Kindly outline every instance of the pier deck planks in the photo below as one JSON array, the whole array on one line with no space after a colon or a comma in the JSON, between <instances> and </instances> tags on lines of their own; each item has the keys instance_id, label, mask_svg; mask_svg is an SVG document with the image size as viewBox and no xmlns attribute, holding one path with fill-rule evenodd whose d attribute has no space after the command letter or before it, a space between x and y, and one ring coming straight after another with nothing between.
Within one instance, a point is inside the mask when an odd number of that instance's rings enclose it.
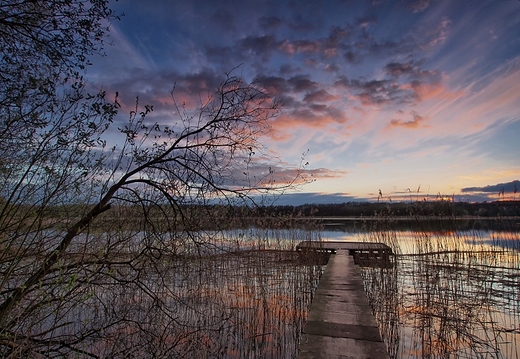
<instances>
[{"instance_id":1,"label":"pier deck planks","mask_svg":"<svg viewBox=\"0 0 520 359\"><path fill-rule=\"evenodd\" d=\"M359 268L349 254L349 250L355 249L353 244L349 244L341 248L337 248L336 254L332 254L320 282L312 302L300 345L299 359L363 358L384 359L389 357L386 347L382 340L374 317L364 291Z\"/></svg>"}]
</instances>

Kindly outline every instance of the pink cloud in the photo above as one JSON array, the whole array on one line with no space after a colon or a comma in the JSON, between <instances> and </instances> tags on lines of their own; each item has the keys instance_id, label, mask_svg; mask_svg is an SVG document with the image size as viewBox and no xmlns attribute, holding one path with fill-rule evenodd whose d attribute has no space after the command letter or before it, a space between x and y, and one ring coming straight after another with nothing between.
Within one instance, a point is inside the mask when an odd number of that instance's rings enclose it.
<instances>
[{"instance_id":1,"label":"pink cloud","mask_svg":"<svg viewBox=\"0 0 520 359\"><path fill-rule=\"evenodd\" d=\"M329 58L338 56L338 49L336 48L327 48L326 50L325 48L323 55L325 58Z\"/></svg>"},{"instance_id":2,"label":"pink cloud","mask_svg":"<svg viewBox=\"0 0 520 359\"><path fill-rule=\"evenodd\" d=\"M348 171L340 170L335 170L324 168L320 168L316 169L308 170L309 173L312 173L313 176L319 178L341 178L348 174L349 173Z\"/></svg>"},{"instance_id":3,"label":"pink cloud","mask_svg":"<svg viewBox=\"0 0 520 359\"><path fill-rule=\"evenodd\" d=\"M273 164L272 158L266 158L262 156L253 159L248 168L249 172L247 175L252 179L254 179L260 183L276 183L281 185L289 183L298 184L312 181L316 179L331 179L340 178L347 174L347 171L334 169L322 168L308 169L309 163L305 157L302 157L302 161L299 165L295 166L283 161Z\"/></svg>"},{"instance_id":4,"label":"pink cloud","mask_svg":"<svg viewBox=\"0 0 520 359\"><path fill-rule=\"evenodd\" d=\"M427 99L439 96L445 92L445 88L439 83L423 83L419 81L413 81L408 85L404 87L410 87L414 93L415 98L420 102Z\"/></svg>"},{"instance_id":5,"label":"pink cloud","mask_svg":"<svg viewBox=\"0 0 520 359\"><path fill-rule=\"evenodd\" d=\"M317 42L306 40L299 40L293 41L285 40L280 43L279 49L284 52L288 54L294 54L303 52L310 53L317 53L321 47L319 42Z\"/></svg>"},{"instance_id":6,"label":"pink cloud","mask_svg":"<svg viewBox=\"0 0 520 359\"><path fill-rule=\"evenodd\" d=\"M410 112L411 116L412 114L413 119L408 121L404 121L400 119L393 119L391 120L389 125L392 127L401 127L413 129L417 128L422 125L422 123L429 119L426 117L420 116L417 112L413 111Z\"/></svg>"},{"instance_id":7,"label":"pink cloud","mask_svg":"<svg viewBox=\"0 0 520 359\"><path fill-rule=\"evenodd\" d=\"M274 119L272 123L275 130L292 130L296 128L304 126L305 127L316 128L322 130L330 125L337 124L344 124L348 121L348 117L340 110L336 108L324 105L314 105L309 108L296 109L287 114L284 114Z\"/></svg>"}]
</instances>

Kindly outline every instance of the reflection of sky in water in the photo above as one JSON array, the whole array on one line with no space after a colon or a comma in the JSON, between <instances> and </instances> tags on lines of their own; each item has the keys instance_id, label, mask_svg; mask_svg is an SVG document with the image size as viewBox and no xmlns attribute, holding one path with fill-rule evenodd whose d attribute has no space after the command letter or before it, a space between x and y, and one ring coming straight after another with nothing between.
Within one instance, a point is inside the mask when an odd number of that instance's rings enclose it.
<instances>
[{"instance_id":1,"label":"reflection of sky in water","mask_svg":"<svg viewBox=\"0 0 520 359\"><path fill-rule=\"evenodd\" d=\"M330 230L322 230L321 232L321 236L324 241L360 241L360 239L356 234L356 233L337 230L338 231Z\"/></svg>"},{"instance_id":2,"label":"reflection of sky in water","mask_svg":"<svg viewBox=\"0 0 520 359\"><path fill-rule=\"evenodd\" d=\"M397 265L388 272L384 272L377 268L365 268L365 280L374 281L365 288L371 288L377 313L382 313L383 323L395 315L395 327L387 327L388 347L398 352L397 358L493 358L520 359L520 265L520 237L518 231L500 231L494 230L423 231L400 230L396 231L364 233L348 233L344 231L327 231L322 235L329 240L339 240L351 238L355 240L371 240L391 244L387 239L393 240L394 248L399 247L402 254L420 254L395 256ZM372 285L383 277L386 282ZM394 309L395 314L389 314Z\"/></svg>"},{"instance_id":3,"label":"reflection of sky in water","mask_svg":"<svg viewBox=\"0 0 520 359\"><path fill-rule=\"evenodd\" d=\"M406 254L417 253L449 251L476 251L506 249L520 250L520 241L517 234L512 232L501 232L481 230L465 231L412 231L408 230L396 231L377 231L372 232L368 231L363 232L352 230L336 229L327 228L321 231L321 236L324 241L380 242L390 245L394 250L397 244L401 253Z\"/></svg>"},{"instance_id":4,"label":"reflection of sky in water","mask_svg":"<svg viewBox=\"0 0 520 359\"><path fill-rule=\"evenodd\" d=\"M510 249L520 251L520 240L517 238L515 238L515 234L510 232L504 232L502 233L491 233L488 238L484 238L480 241L482 245L487 245L493 247L497 247L505 249Z\"/></svg>"}]
</instances>

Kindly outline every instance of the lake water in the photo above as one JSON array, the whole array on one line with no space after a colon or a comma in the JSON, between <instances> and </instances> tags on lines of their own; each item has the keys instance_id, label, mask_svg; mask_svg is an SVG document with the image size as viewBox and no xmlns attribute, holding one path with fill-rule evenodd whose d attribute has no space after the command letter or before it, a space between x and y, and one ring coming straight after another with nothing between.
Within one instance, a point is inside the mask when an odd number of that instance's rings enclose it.
<instances>
[{"instance_id":1,"label":"lake water","mask_svg":"<svg viewBox=\"0 0 520 359\"><path fill-rule=\"evenodd\" d=\"M325 223L321 236L326 241L373 241L386 243L392 247L395 254L392 268L363 268L365 288L391 357L396 358L520 358L520 238L517 220L494 219L487 221L441 221L419 220L409 223L394 221L363 222L350 220Z\"/></svg>"},{"instance_id":2,"label":"lake water","mask_svg":"<svg viewBox=\"0 0 520 359\"><path fill-rule=\"evenodd\" d=\"M328 221L317 222L304 220L289 229L251 228L230 230L226 232L201 231L186 239L181 233L167 233L159 237L154 233L116 231L80 236L71 249L70 257L63 260L76 261L81 255L103 257L78 272L75 266L63 266L44 283L56 296L67 300L42 302L45 306L18 318L21 333L30 331L45 339L56 335L63 341L84 338L77 349L103 357L144 357L295 358L308 308L323 269L321 263L302 261L296 253L288 251L304 240L381 242L391 246L395 254L390 268L364 267L362 271L366 291L390 354L394 358L520 358L520 239L517 221L431 220L354 219L336 218ZM56 341L37 348L39 353L67 357L71 350ZM33 295L47 298L49 289Z\"/></svg>"}]
</instances>

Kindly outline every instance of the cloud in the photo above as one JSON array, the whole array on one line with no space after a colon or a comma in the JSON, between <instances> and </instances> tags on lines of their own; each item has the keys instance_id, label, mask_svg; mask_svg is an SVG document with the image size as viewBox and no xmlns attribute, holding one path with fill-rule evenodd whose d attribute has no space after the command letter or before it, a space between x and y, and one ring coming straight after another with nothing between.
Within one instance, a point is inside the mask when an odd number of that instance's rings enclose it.
<instances>
[{"instance_id":1,"label":"cloud","mask_svg":"<svg viewBox=\"0 0 520 359\"><path fill-rule=\"evenodd\" d=\"M377 24L378 20L376 16L372 15L368 15L370 16L361 17L356 19L356 24L358 28L366 28L374 24Z\"/></svg>"},{"instance_id":2,"label":"cloud","mask_svg":"<svg viewBox=\"0 0 520 359\"><path fill-rule=\"evenodd\" d=\"M279 74L282 75L289 75L299 71L299 68L294 66L291 64L286 63L286 64L281 65L279 69Z\"/></svg>"},{"instance_id":3,"label":"cloud","mask_svg":"<svg viewBox=\"0 0 520 359\"><path fill-rule=\"evenodd\" d=\"M385 77L378 79L368 79L364 78L350 79L342 75L338 77L334 84L335 86L349 90L364 106L387 106L409 104L416 104L426 99L446 93L444 86L442 84L442 75L440 71L421 69L420 64L416 62L411 61L409 62L390 62L383 66L382 70Z\"/></svg>"},{"instance_id":4,"label":"cloud","mask_svg":"<svg viewBox=\"0 0 520 359\"><path fill-rule=\"evenodd\" d=\"M273 76L261 75L257 77L256 81L268 91L271 95L275 96L282 101L284 107L289 109L295 106L301 106L301 103L294 98L301 92L307 92L306 96L308 101L326 101L330 100L334 97L323 90L317 90L318 83L311 80L308 75L299 74L288 78L289 79L279 76Z\"/></svg>"},{"instance_id":5,"label":"cloud","mask_svg":"<svg viewBox=\"0 0 520 359\"><path fill-rule=\"evenodd\" d=\"M410 7L413 13L416 13L421 12L427 9L430 5L430 1L428 0L416 0L418 1L413 1L410 5Z\"/></svg>"},{"instance_id":6,"label":"cloud","mask_svg":"<svg viewBox=\"0 0 520 359\"><path fill-rule=\"evenodd\" d=\"M422 171L445 168L458 178L468 171L481 173L484 167L496 172L504 168L517 168L518 158L518 105L518 55L514 49L519 37L512 30L518 23L518 14L511 11L512 2L500 2L491 8L487 5L463 6L455 2L434 2L430 0L413 0L395 3L331 2L302 1L245 5L236 1L214 4L198 0L194 3L160 1L164 6L151 8L134 1L119 5L126 10L140 10L115 25L117 45L110 54L104 77L92 81L109 94L118 90L125 106L122 113L133 106L138 94L141 104L154 104L153 119L171 118L172 104L169 93L175 82L177 102L195 106L217 87L226 72L240 64L239 75L250 81L256 79L284 105L282 116L271 120L276 136L266 140L274 153L281 153L289 161L299 158L300 147L310 148L320 156L320 163L335 163L338 167L355 168L370 155L381 163L390 158L403 173L403 158L411 162L410 152L417 151L424 158ZM495 176L487 181L461 181L453 188L465 185L507 181L516 175ZM348 145L358 138L367 138L367 149ZM344 184L338 179L335 184L339 189ZM499 66L504 69L499 73L495 70Z\"/></svg>"},{"instance_id":7,"label":"cloud","mask_svg":"<svg viewBox=\"0 0 520 359\"><path fill-rule=\"evenodd\" d=\"M181 76L177 81L176 79L176 85L180 92L184 92L190 95L197 96L214 92L223 80L225 76L217 74L213 71L209 69L203 69L202 71Z\"/></svg>"},{"instance_id":8,"label":"cloud","mask_svg":"<svg viewBox=\"0 0 520 359\"><path fill-rule=\"evenodd\" d=\"M497 193L503 190L506 192L514 192L514 189L520 190L520 180L515 180L510 182L484 186L482 187L471 187L461 188L461 192L465 193L470 192L493 193Z\"/></svg>"},{"instance_id":9,"label":"cloud","mask_svg":"<svg viewBox=\"0 0 520 359\"><path fill-rule=\"evenodd\" d=\"M311 109L315 112L324 114L326 118L336 120L332 122L342 124L346 123L348 120L348 118L342 110L336 107L323 105L317 105L315 104L310 106L310 110Z\"/></svg>"},{"instance_id":10,"label":"cloud","mask_svg":"<svg viewBox=\"0 0 520 359\"><path fill-rule=\"evenodd\" d=\"M462 138L467 145L471 155L475 158L487 158L492 164L500 163L510 169L518 169L520 148L520 141L518 141L518 135L520 132L520 118L512 118L498 119L491 117L494 122L487 126L483 126L475 129L469 129L476 131ZM486 112L481 112L481 116L485 116Z\"/></svg>"},{"instance_id":11,"label":"cloud","mask_svg":"<svg viewBox=\"0 0 520 359\"><path fill-rule=\"evenodd\" d=\"M268 182L282 184L292 183L296 184L303 183L318 179L342 178L347 172L342 170L335 170L324 168L319 168L311 169L306 166L296 167L285 162L273 163L272 159L258 158L260 159L255 159L249 164L247 174L243 174L244 176L237 175L236 177L238 178L242 177L242 182L250 179L254 182L264 183ZM247 179L243 177L247 175Z\"/></svg>"},{"instance_id":12,"label":"cloud","mask_svg":"<svg viewBox=\"0 0 520 359\"><path fill-rule=\"evenodd\" d=\"M150 70L136 69L127 77L118 79L104 85L107 92L119 92L123 106L127 105L131 107L135 104L135 97L139 96L140 103L153 105L159 110L164 104L164 97L168 98L168 107L173 105L170 94L175 86L174 95L195 106L200 103L200 99L214 93L215 91L225 78L225 74L220 74L208 68L205 68L200 71L191 73L181 73L174 71L163 70L159 71Z\"/></svg>"},{"instance_id":13,"label":"cloud","mask_svg":"<svg viewBox=\"0 0 520 359\"><path fill-rule=\"evenodd\" d=\"M349 50L344 52L344 59L345 59L347 63L351 63L352 64L358 62L359 62L360 56L359 54L351 50Z\"/></svg>"},{"instance_id":14,"label":"cloud","mask_svg":"<svg viewBox=\"0 0 520 359\"><path fill-rule=\"evenodd\" d=\"M425 70L420 68L420 64L413 62L402 63L398 62L393 62L385 65L383 71L392 78L399 82L403 89L410 89L413 93L413 97L416 102L420 102L428 98L438 95L446 91L442 85L442 75L440 71L436 70Z\"/></svg>"},{"instance_id":15,"label":"cloud","mask_svg":"<svg viewBox=\"0 0 520 359\"><path fill-rule=\"evenodd\" d=\"M302 126L325 129L329 124L343 124L347 122L348 118L343 109L335 106L328 105L327 103L337 100L337 96L331 94L326 90L317 88L318 84L310 79L305 75L298 75L290 78L286 81L278 77L272 78L268 78L276 89L283 104L284 108L283 114L277 118L272 122L275 129L282 130L293 130L298 127ZM300 97L300 92L304 92L303 100Z\"/></svg>"},{"instance_id":16,"label":"cloud","mask_svg":"<svg viewBox=\"0 0 520 359\"><path fill-rule=\"evenodd\" d=\"M517 193L520 189L520 180L515 180L510 182L502 183L480 187L470 187L462 188L461 192L465 194L470 194L472 197L485 198L485 200L492 200L501 199L515 200L520 199L520 195Z\"/></svg>"},{"instance_id":17,"label":"cloud","mask_svg":"<svg viewBox=\"0 0 520 359\"><path fill-rule=\"evenodd\" d=\"M384 66L384 71L391 76L396 77L398 77L404 75L413 74L416 72L414 67L413 64L409 63L399 63L393 62Z\"/></svg>"},{"instance_id":18,"label":"cloud","mask_svg":"<svg viewBox=\"0 0 520 359\"><path fill-rule=\"evenodd\" d=\"M338 56L341 50L346 48L348 39L352 36L353 32L352 28L348 26L346 27L332 26L329 33L328 37L322 40L322 44L321 46L323 54L322 53L323 58L329 58Z\"/></svg>"},{"instance_id":19,"label":"cloud","mask_svg":"<svg viewBox=\"0 0 520 359\"><path fill-rule=\"evenodd\" d=\"M340 77L340 79L335 82L335 87L342 87L351 90L363 105L373 105L377 106L394 104L413 103L415 98L413 90L389 79L378 80L348 79L344 77Z\"/></svg>"},{"instance_id":20,"label":"cloud","mask_svg":"<svg viewBox=\"0 0 520 359\"><path fill-rule=\"evenodd\" d=\"M347 40L337 43L337 48L343 56L343 58L347 63L355 65L361 65L369 60L391 58L423 58L431 50L445 43L449 36L451 23L449 19L445 17L438 21L437 17L435 21L428 22L427 25L422 25L414 28L409 32L396 32L392 26L382 33L377 26L374 26L374 31L366 29L374 25L378 25L378 19L375 17L358 18L355 31L351 31ZM406 23L408 19L400 19Z\"/></svg>"},{"instance_id":21,"label":"cloud","mask_svg":"<svg viewBox=\"0 0 520 359\"><path fill-rule=\"evenodd\" d=\"M293 91L297 92L310 91L315 89L318 87L318 83L314 81L311 80L309 75L298 75L292 77L288 79L288 82L292 88Z\"/></svg>"},{"instance_id":22,"label":"cloud","mask_svg":"<svg viewBox=\"0 0 520 359\"><path fill-rule=\"evenodd\" d=\"M395 127L414 128L418 128L423 122L427 120L427 118L419 115L416 111L411 111L410 114L412 115L413 119L408 121L403 121L399 119L392 119L390 122L390 126Z\"/></svg>"},{"instance_id":23,"label":"cloud","mask_svg":"<svg viewBox=\"0 0 520 359\"><path fill-rule=\"evenodd\" d=\"M317 53L320 51L321 47L319 42L307 40L297 40L293 41L285 40L280 43L279 48L282 52L292 55L299 53Z\"/></svg>"},{"instance_id":24,"label":"cloud","mask_svg":"<svg viewBox=\"0 0 520 359\"><path fill-rule=\"evenodd\" d=\"M283 55L320 55L323 60L337 57L343 53L343 60L352 64L359 64L361 60L369 58L402 55L409 55L425 44L418 42L411 36L405 36L401 39L389 38L377 38L372 34L365 31L367 27L378 23L378 19L374 16L361 17L356 20L354 25L348 24L344 26L331 25L327 36L310 39L303 37L302 29L292 27L293 33L278 40L275 33L277 27L281 26L285 21L275 16L264 16L258 19L260 27L268 32L262 35L249 35L237 41L236 46L228 46L226 53L233 54L233 58L242 59L260 56L265 61L277 52ZM213 56L221 54L223 49L219 50L217 46L208 46L206 53ZM438 35L440 30L429 30L428 44L435 40L430 37ZM217 19L225 19L226 15L221 12ZM232 53L228 50L232 48ZM313 27L318 26L314 23Z\"/></svg>"},{"instance_id":25,"label":"cloud","mask_svg":"<svg viewBox=\"0 0 520 359\"><path fill-rule=\"evenodd\" d=\"M277 117L273 122L274 129L283 130L293 130L301 126L316 128L323 130L330 124L343 124L347 122L348 118L343 111L337 108L323 105L312 105L308 107L303 106L301 107L296 106L291 110Z\"/></svg>"},{"instance_id":26,"label":"cloud","mask_svg":"<svg viewBox=\"0 0 520 359\"><path fill-rule=\"evenodd\" d=\"M286 79L282 77L274 76L270 76L260 75L256 80L271 93L274 95L281 95L285 93L289 90L289 85Z\"/></svg>"},{"instance_id":27,"label":"cloud","mask_svg":"<svg viewBox=\"0 0 520 359\"><path fill-rule=\"evenodd\" d=\"M330 94L326 91L322 89L312 92L306 94L304 98L304 102L327 102L332 101L337 99L337 97Z\"/></svg>"},{"instance_id":28,"label":"cloud","mask_svg":"<svg viewBox=\"0 0 520 359\"><path fill-rule=\"evenodd\" d=\"M129 69L147 69L155 67L153 59L140 41L136 42L129 39L129 35L125 33L116 26L111 26L110 30L109 39L114 44L108 47L104 50L107 56L103 58L95 58L94 61L95 66L89 68L89 72L88 77L90 81L97 82L103 82L108 79L118 78L125 75Z\"/></svg>"},{"instance_id":29,"label":"cloud","mask_svg":"<svg viewBox=\"0 0 520 359\"><path fill-rule=\"evenodd\" d=\"M318 69L320 66L320 62L314 58L310 58L305 60L304 63L306 66L307 67L313 70Z\"/></svg>"},{"instance_id":30,"label":"cloud","mask_svg":"<svg viewBox=\"0 0 520 359\"><path fill-rule=\"evenodd\" d=\"M450 31L451 21L445 17L444 17L434 29L429 31L424 31L422 34L422 41L420 41L419 45L422 49L427 51L437 46L444 44L448 37Z\"/></svg>"},{"instance_id":31,"label":"cloud","mask_svg":"<svg viewBox=\"0 0 520 359\"><path fill-rule=\"evenodd\" d=\"M416 62L411 61L403 63L399 62L393 62L386 64L383 68L384 72L389 75L396 78L405 77L416 80L420 80L425 81L431 83L440 82L442 78L440 71L428 70L424 70L420 68L421 64Z\"/></svg>"},{"instance_id":32,"label":"cloud","mask_svg":"<svg viewBox=\"0 0 520 359\"><path fill-rule=\"evenodd\" d=\"M327 64L324 69L324 71L329 72L336 72L340 71L340 66L334 63L330 63L332 64Z\"/></svg>"},{"instance_id":33,"label":"cloud","mask_svg":"<svg viewBox=\"0 0 520 359\"><path fill-rule=\"evenodd\" d=\"M315 169L308 170L314 177L319 178L341 178L348 174L348 171L340 170L333 170L325 168L319 168Z\"/></svg>"},{"instance_id":34,"label":"cloud","mask_svg":"<svg viewBox=\"0 0 520 359\"><path fill-rule=\"evenodd\" d=\"M425 83L421 81L415 80L409 83L409 88L411 88L413 92L414 99L416 100L416 103L426 100L426 99L438 96L443 97L447 99L454 98L460 95L460 93L455 93L447 92L443 85L440 83Z\"/></svg>"},{"instance_id":35,"label":"cloud","mask_svg":"<svg viewBox=\"0 0 520 359\"><path fill-rule=\"evenodd\" d=\"M359 44L356 44L356 48L364 50L365 57L370 57L383 58L389 56L398 56L403 55L407 56L417 51L418 42L410 36L407 35L402 39L386 38L376 39L369 36L360 40Z\"/></svg>"},{"instance_id":36,"label":"cloud","mask_svg":"<svg viewBox=\"0 0 520 359\"><path fill-rule=\"evenodd\" d=\"M220 65L221 68L231 68L235 66L237 62L243 61L245 57L234 48L230 46L205 46L203 52L204 56L208 62L214 65Z\"/></svg>"}]
</instances>

